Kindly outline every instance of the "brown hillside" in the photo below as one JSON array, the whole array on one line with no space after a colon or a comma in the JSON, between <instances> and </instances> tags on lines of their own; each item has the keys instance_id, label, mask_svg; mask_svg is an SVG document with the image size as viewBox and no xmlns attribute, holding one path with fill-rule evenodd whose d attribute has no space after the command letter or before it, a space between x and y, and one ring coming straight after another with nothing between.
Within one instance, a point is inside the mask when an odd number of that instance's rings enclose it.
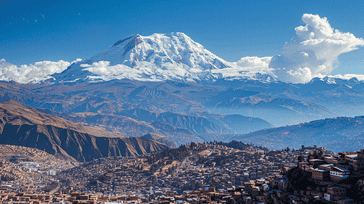
<instances>
[{"instance_id":1,"label":"brown hillside","mask_svg":"<svg viewBox=\"0 0 364 204\"><path fill-rule=\"evenodd\" d=\"M67 158L72 157L80 161L89 161L95 158L114 156L133 156L168 149L167 145L145 138L130 138L108 137L99 137L89 133L92 132L87 128L58 117L39 112L35 109L13 100L0 102L0 144L7 144L31 147L43 150L60 158Z\"/></svg>"},{"instance_id":2,"label":"brown hillside","mask_svg":"<svg viewBox=\"0 0 364 204\"><path fill-rule=\"evenodd\" d=\"M102 128L98 127L97 128L93 127L85 127L59 117L51 115L41 112L34 108L14 100L8 100L0 103L0 119L4 122L10 123L14 125L29 124L49 125L61 128L74 130L96 136L105 136L107 137L116 136L120 137L121 135L110 132Z\"/></svg>"}]
</instances>

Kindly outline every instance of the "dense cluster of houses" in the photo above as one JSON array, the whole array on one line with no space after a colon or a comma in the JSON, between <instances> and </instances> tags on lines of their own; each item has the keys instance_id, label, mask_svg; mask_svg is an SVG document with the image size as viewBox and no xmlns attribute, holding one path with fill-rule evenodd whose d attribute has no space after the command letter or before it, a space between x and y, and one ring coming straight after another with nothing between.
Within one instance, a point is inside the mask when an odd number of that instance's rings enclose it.
<instances>
[{"instance_id":1,"label":"dense cluster of houses","mask_svg":"<svg viewBox=\"0 0 364 204\"><path fill-rule=\"evenodd\" d=\"M196 144L188 150L183 160L172 160L168 156L151 163L148 155L137 157L115 157L96 159L90 162L62 172L48 171L45 177L34 180L23 178L19 181L2 181L0 188L0 203L27 203L31 204L50 203L189 203L245 203L249 204L280 203L311 203L318 201L329 203L350 204L358 202L349 195L353 186L352 181L364 183L361 179L364 174L364 150L353 152L341 152L336 155L322 147L304 147L298 150L282 150L278 151L255 148L248 151L229 147L219 144ZM312 183L304 188L298 188L289 180L293 170L310 176L306 178ZM19 170L29 173L39 172L40 165L36 162L23 162L16 165ZM44 186L37 189L33 186ZM31 183L34 188L28 188ZM157 167L152 171L153 165Z\"/></svg>"}]
</instances>

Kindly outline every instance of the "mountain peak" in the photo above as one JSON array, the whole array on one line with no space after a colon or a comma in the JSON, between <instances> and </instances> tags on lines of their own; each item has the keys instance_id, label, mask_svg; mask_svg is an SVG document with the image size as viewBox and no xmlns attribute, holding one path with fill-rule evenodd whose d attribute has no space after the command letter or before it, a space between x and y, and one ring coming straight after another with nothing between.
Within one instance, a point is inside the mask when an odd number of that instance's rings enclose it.
<instances>
[{"instance_id":1,"label":"mountain peak","mask_svg":"<svg viewBox=\"0 0 364 204\"><path fill-rule=\"evenodd\" d=\"M109 61L111 65L122 64L133 68L143 66L141 62L150 62L149 66L155 66L158 68L167 68L168 65L186 65L191 68L194 67L199 67L201 69L219 68L223 67L214 65L215 60L224 61L208 51L201 45L195 42L183 33L177 32L176 33L162 34L156 33L149 36L142 36L138 34L128 36L117 42L113 45L90 59L89 63L92 63L100 61Z\"/></svg>"}]
</instances>

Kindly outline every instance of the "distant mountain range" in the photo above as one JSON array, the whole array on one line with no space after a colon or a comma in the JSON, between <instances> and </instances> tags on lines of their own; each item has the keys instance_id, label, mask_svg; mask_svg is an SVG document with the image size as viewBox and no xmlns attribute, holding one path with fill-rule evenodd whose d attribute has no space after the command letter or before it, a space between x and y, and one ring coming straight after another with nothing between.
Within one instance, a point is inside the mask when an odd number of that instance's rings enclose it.
<instances>
[{"instance_id":1,"label":"distant mountain range","mask_svg":"<svg viewBox=\"0 0 364 204\"><path fill-rule=\"evenodd\" d=\"M275 128L263 130L243 135L237 135L230 137L230 140L235 140L247 143L252 143L256 145L259 145L273 149L284 149L288 147L297 149L301 148L301 145L308 146L313 146L315 145L325 147L333 152L346 151L354 151L364 148L364 116L352 117L343 117L313 121L297 125Z\"/></svg>"},{"instance_id":2,"label":"distant mountain range","mask_svg":"<svg viewBox=\"0 0 364 204\"><path fill-rule=\"evenodd\" d=\"M44 84L34 85L26 85L7 83L0 84L0 90L5 92L1 100L6 100L11 98L23 102L28 105L42 109L43 112L65 118L74 122L82 123L87 126L98 126L126 137L143 135L149 133L154 133L166 136L176 143L177 145L192 141L203 143L204 139L199 137L198 134L211 133L246 133L266 128L273 127L270 123L261 119L253 117L247 117L235 114L231 115L215 114L208 113L204 106L198 101L183 96L184 91L198 96L198 91L204 90L204 86L195 83L187 84L176 84L173 82L162 83L158 82L151 82L147 84L137 81L123 80L125 81L114 81L98 83L78 83L58 84L48 85ZM182 94L176 94L179 90Z\"/></svg>"},{"instance_id":3,"label":"distant mountain range","mask_svg":"<svg viewBox=\"0 0 364 204\"><path fill-rule=\"evenodd\" d=\"M24 85L11 82L0 82L0 100L13 99L37 108L43 112L61 117L74 122L81 123L85 126L101 127L106 131L125 137L136 137L151 133L162 135L167 137L178 145L188 142L199 142L215 140L220 140L218 134L225 138L224 134L243 134L273 127L297 124L325 118L332 118L344 115L349 116L364 115L364 87L359 81L351 80L342 80L335 83L319 80L313 81L308 84L289 84L281 82L265 83L254 80L236 81L219 80L213 83L179 82L175 81L155 82L145 82L125 79L105 82L97 82L41 84L30 84ZM211 138L207 135L215 135Z\"/></svg>"}]
</instances>

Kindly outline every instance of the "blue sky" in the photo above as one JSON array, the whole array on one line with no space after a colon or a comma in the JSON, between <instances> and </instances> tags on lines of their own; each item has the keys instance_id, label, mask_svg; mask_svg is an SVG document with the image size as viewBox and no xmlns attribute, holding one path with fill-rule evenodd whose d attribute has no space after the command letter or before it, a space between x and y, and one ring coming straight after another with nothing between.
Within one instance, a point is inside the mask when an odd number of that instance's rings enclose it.
<instances>
[{"instance_id":1,"label":"blue sky","mask_svg":"<svg viewBox=\"0 0 364 204\"><path fill-rule=\"evenodd\" d=\"M303 24L301 18L304 13L317 14L321 17L326 17L332 27L343 32L351 32L358 38L364 38L364 18L362 14L364 3L360 1L313 1L254 1L228 0L220 1L208 0L161 1L123 0L110 1L94 0L64 0L60 1L50 0L0 0L0 58L17 65L28 64L43 60L56 61L61 60L72 61L79 57L83 59L93 56L125 36L132 34L150 35L156 33L183 32L216 55L228 61L238 61L241 57L252 56L262 57L282 54L282 48L295 34L294 28ZM339 55L339 67L331 74L364 74L364 48Z\"/></svg>"}]
</instances>

